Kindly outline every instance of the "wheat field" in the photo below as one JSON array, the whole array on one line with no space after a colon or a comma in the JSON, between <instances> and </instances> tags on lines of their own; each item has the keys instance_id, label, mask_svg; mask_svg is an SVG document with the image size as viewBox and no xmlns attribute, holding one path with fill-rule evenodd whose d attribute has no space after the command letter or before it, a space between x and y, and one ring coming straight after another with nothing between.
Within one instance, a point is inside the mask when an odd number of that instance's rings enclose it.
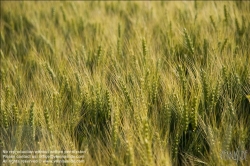
<instances>
[{"instance_id":1,"label":"wheat field","mask_svg":"<svg viewBox=\"0 0 250 166\"><path fill-rule=\"evenodd\" d=\"M0 54L1 61L0 70L1 93L0 118L0 148L7 150L51 151L56 150L81 150L86 152L83 163L62 163L57 165L116 166L168 166L172 165L189 166L199 165L210 166L240 165L247 166L250 162L250 32L250 2L244 1L120 1L73 1L63 2L35 1L13 2L1 1L0 38L1 43ZM235 151L245 151L244 156L233 156ZM25 165L45 165L41 163L30 164ZM20 165L20 163L12 164L8 163L5 165Z\"/></svg>"}]
</instances>

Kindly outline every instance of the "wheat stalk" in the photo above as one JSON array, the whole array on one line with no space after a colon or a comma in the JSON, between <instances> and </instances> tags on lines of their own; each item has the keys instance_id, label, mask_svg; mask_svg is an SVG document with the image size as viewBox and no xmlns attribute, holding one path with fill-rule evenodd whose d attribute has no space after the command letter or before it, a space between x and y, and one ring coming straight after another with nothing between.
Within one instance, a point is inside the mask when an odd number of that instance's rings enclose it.
<instances>
[{"instance_id":1,"label":"wheat stalk","mask_svg":"<svg viewBox=\"0 0 250 166\"><path fill-rule=\"evenodd\" d=\"M131 166L135 166L135 162L134 153L133 146L132 146L130 141L127 140L126 143L126 155L128 159L128 165Z\"/></svg>"},{"instance_id":2,"label":"wheat stalk","mask_svg":"<svg viewBox=\"0 0 250 166\"><path fill-rule=\"evenodd\" d=\"M49 115L48 110L49 109L45 108L44 113L45 121L47 125L47 127L49 131L50 132L52 128L51 129L50 119Z\"/></svg>"},{"instance_id":3,"label":"wheat stalk","mask_svg":"<svg viewBox=\"0 0 250 166\"><path fill-rule=\"evenodd\" d=\"M32 102L29 110L29 125L31 129L31 136L34 141L35 139L35 126L34 117L35 119L34 112L34 102Z\"/></svg>"},{"instance_id":4,"label":"wheat stalk","mask_svg":"<svg viewBox=\"0 0 250 166\"><path fill-rule=\"evenodd\" d=\"M192 103L191 112L190 119L191 117L191 122L193 129L193 131L195 131L197 127L198 121L198 109L199 101L197 96L195 96Z\"/></svg>"},{"instance_id":5,"label":"wheat stalk","mask_svg":"<svg viewBox=\"0 0 250 166\"><path fill-rule=\"evenodd\" d=\"M211 14L210 16L210 20L212 24L214 29L215 29L216 32L217 30L217 28L214 20Z\"/></svg>"},{"instance_id":6,"label":"wheat stalk","mask_svg":"<svg viewBox=\"0 0 250 166\"><path fill-rule=\"evenodd\" d=\"M228 25L229 17L229 13L226 5L224 5L224 20L226 24L227 25Z\"/></svg>"},{"instance_id":7,"label":"wheat stalk","mask_svg":"<svg viewBox=\"0 0 250 166\"><path fill-rule=\"evenodd\" d=\"M150 137L149 129L149 125L147 120L144 120L143 126L144 136L144 143L146 151L146 165L151 166L153 165L153 160L152 151Z\"/></svg>"},{"instance_id":8,"label":"wheat stalk","mask_svg":"<svg viewBox=\"0 0 250 166\"><path fill-rule=\"evenodd\" d=\"M116 109L113 110L113 121L112 130L113 128L112 132L113 144L114 149L118 148L117 147L118 139L118 134L119 118L119 110L117 106L116 105Z\"/></svg>"},{"instance_id":9,"label":"wheat stalk","mask_svg":"<svg viewBox=\"0 0 250 166\"><path fill-rule=\"evenodd\" d=\"M193 53L194 55L194 50L193 43L185 27L184 29L184 35L185 41L187 45L188 49L192 55Z\"/></svg>"},{"instance_id":10,"label":"wheat stalk","mask_svg":"<svg viewBox=\"0 0 250 166\"><path fill-rule=\"evenodd\" d=\"M188 128L189 122L189 109L187 103L184 104L184 108L183 117L184 115L183 120L183 128L185 133L186 133Z\"/></svg>"},{"instance_id":11,"label":"wheat stalk","mask_svg":"<svg viewBox=\"0 0 250 166\"><path fill-rule=\"evenodd\" d=\"M142 40L142 45L143 57L145 58L147 56L148 52L146 41L146 40L144 37Z\"/></svg>"}]
</instances>

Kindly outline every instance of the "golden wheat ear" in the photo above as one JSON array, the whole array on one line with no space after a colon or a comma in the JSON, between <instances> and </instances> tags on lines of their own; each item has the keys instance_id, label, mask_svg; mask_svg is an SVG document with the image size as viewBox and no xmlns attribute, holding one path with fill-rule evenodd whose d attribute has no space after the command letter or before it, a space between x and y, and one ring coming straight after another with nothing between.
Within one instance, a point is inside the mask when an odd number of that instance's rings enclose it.
<instances>
[{"instance_id":1,"label":"golden wheat ear","mask_svg":"<svg viewBox=\"0 0 250 166\"><path fill-rule=\"evenodd\" d=\"M246 96L250 103L250 94L248 95L246 95Z\"/></svg>"}]
</instances>

